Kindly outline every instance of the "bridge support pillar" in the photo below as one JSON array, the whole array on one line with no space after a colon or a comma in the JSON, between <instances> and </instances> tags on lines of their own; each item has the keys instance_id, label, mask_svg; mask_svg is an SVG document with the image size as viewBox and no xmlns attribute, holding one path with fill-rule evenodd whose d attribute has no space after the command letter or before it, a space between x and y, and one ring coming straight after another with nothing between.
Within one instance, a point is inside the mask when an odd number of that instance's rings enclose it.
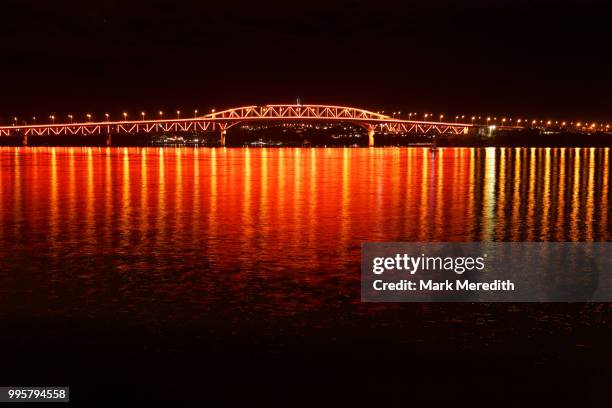
<instances>
[{"instance_id":1,"label":"bridge support pillar","mask_svg":"<svg viewBox=\"0 0 612 408\"><path fill-rule=\"evenodd\" d=\"M106 135L106 146L109 147L112 145L112 140L111 135L112 134L108 133Z\"/></svg>"},{"instance_id":2,"label":"bridge support pillar","mask_svg":"<svg viewBox=\"0 0 612 408\"><path fill-rule=\"evenodd\" d=\"M220 144L221 146L225 146L226 144L226 137L227 131L226 129L222 129L221 131L220 138Z\"/></svg>"},{"instance_id":3,"label":"bridge support pillar","mask_svg":"<svg viewBox=\"0 0 612 408\"><path fill-rule=\"evenodd\" d=\"M23 146L27 146L28 144L28 135L26 134L24 134L22 140L22 144Z\"/></svg>"},{"instance_id":4,"label":"bridge support pillar","mask_svg":"<svg viewBox=\"0 0 612 408\"><path fill-rule=\"evenodd\" d=\"M368 129L368 145L369 147L373 147L375 146L374 133L374 129L375 128L371 127L369 128Z\"/></svg>"}]
</instances>

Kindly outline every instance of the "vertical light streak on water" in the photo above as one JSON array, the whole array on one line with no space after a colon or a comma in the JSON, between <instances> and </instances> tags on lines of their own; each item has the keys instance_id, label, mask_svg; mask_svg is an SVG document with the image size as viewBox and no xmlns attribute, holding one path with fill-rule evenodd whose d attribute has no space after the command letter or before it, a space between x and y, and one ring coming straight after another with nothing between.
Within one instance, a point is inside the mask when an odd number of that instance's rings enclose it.
<instances>
[{"instance_id":1,"label":"vertical light streak on water","mask_svg":"<svg viewBox=\"0 0 612 408\"><path fill-rule=\"evenodd\" d=\"M464 201L463 212L467 215L463 221L463 233L462 240L468 241L474 238L473 230L474 226L474 214L469 212L473 207L474 203L473 190L473 186L470 185L470 181L471 175L470 170L472 153L471 148L462 148L463 156L463 166L462 166L460 182L462 184L461 193Z\"/></svg>"},{"instance_id":2,"label":"vertical light streak on water","mask_svg":"<svg viewBox=\"0 0 612 408\"><path fill-rule=\"evenodd\" d=\"M317 188L319 183L317 171L318 149L311 149L310 152L308 182L309 190L308 199L308 247L314 249L317 238L317 230L318 204L318 190ZM319 266L318 259L315 258L314 262Z\"/></svg>"},{"instance_id":3,"label":"vertical light streak on water","mask_svg":"<svg viewBox=\"0 0 612 408\"><path fill-rule=\"evenodd\" d=\"M185 148L180 146L172 150L172 155L167 155L169 158L169 164L167 174L168 178L167 183L169 191L168 197L172 198L169 202L169 208L173 206L172 217L169 218L169 225L167 233L163 238L169 242L173 242L175 237L184 227L184 205L185 197L184 188L185 182L183 166L183 159Z\"/></svg>"},{"instance_id":4,"label":"vertical light streak on water","mask_svg":"<svg viewBox=\"0 0 612 408\"><path fill-rule=\"evenodd\" d=\"M286 240L286 219L288 210L286 205L289 198L286 189L286 170L285 149L281 148L273 152L277 154L277 172L276 176L277 182L276 196L274 197L275 201L277 214L279 214L279 225L283 226L282 230L282 239Z\"/></svg>"},{"instance_id":5,"label":"vertical light streak on water","mask_svg":"<svg viewBox=\"0 0 612 408\"><path fill-rule=\"evenodd\" d=\"M58 239L59 229L58 225L59 219L58 186L58 173L57 152L57 148L53 147L51 149L51 167L50 188L50 194L49 203L50 207L49 224L49 243L51 252L54 256L58 256Z\"/></svg>"},{"instance_id":6,"label":"vertical light streak on water","mask_svg":"<svg viewBox=\"0 0 612 408\"><path fill-rule=\"evenodd\" d=\"M384 168L382 161L381 153L379 148L375 148L370 150L369 158L370 174L369 180L377 180L373 187L374 191L372 203L368 206L371 210L367 217L371 217L377 221L374 226L375 230L373 234L373 238L377 239L385 234L385 227L383 222L381 221L384 217L384 179L385 175Z\"/></svg>"},{"instance_id":7,"label":"vertical light streak on water","mask_svg":"<svg viewBox=\"0 0 612 408\"><path fill-rule=\"evenodd\" d=\"M485 158L483 204L483 228L481 238L482 241L490 241L494 239L495 223L495 211L496 173L496 153L495 148L489 147L485 149Z\"/></svg>"},{"instance_id":8,"label":"vertical light streak on water","mask_svg":"<svg viewBox=\"0 0 612 408\"><path fill-rule=\"evenodd\" d=\"M551 148L545 148L544 169L544 174L542 200L542 228L539 240L544 241L548 240L551 219L550 218L551 196L550 190L551 188Z\"/></svg>"},{"instance_id":9,"label":"vertical light streak on water","mask_svg":"<svg viewBox=\"0 0 612 408\"><path fill-rule=\"evenodd\" d=\"M470 214L470 218L471 224L469 228L468 234L470 241L476 240L476 226L478 221L475 215L476 195L475 197L476 179L475 168L476 152L475 148L469 148L469 176L468 183L469 187L468 198L468 214Z\"/></svg>"},{"instance_id":10,"label":"vertical light streak on water","mask_svg":"<svg viewBox=\"0 0 612 408\"><path fill-rule=\"evenodd\" d=\"M22 189L22 160L21 155L23 147L16 148L13 156L14 176L14 181L13 185L14 191L14 204L13 217L14 233L16 238L19 239L21 233L20 229L22 226L24 217L22 204L24 195Z\"/></svg>"},{"instance_id":11,"label":"vertical light streak on water","mask_svg":"<svg viewBox=\"0 0 612 408\"><path fill-rule=\"evenodd\" d=\"M515 148L514 151L515 155L514 166L514 178L513 176L514 185L512 201L511 228L511 241L520 241L520 209L521 201L520 192L522 180L521 179L521 155L522 151L521 148Z\"/></svg>"},{"instance_id":12,"label":"vertical light streak on water","mask_svg":"<svg viewBox=\"0 0 612 408\"><path fill-rule=\"evenodd\" d=\"M404 186L404 179L407 174L403 172L402 161L402 150L398 147L393 147L393 156L392 165L388 170L390 173L389 178L393 180L392 196L391 198L392 202L396 203L395 210L395 214L393 214L393 235L400 238L402 230L402 218L406 216L406 202L402 194ZM356 187L350 187L354 194L357 190ZM353 176L351 176L351 180L353 180Z\"/></svg>"},{"instance_id":13,"label":"vertical light streak on water","mask_svg":"<svg viewBox=\"0 0 612 408\"><path fill-rule=\"evenodd\" d=\"M350 192L350 160L351 160L349 148L344 147L342 151L342 173L340 191L341 189L340 218L340 235L339 239L341 244L340 249L344 261L347 256L348 250L350 243L349 223L351 214L349 208Z\"/></svg>"},{"instance_id":14,"label":"vertical light streak on water","mask_svg":"<svg viewBox=\"0 0 612 408\"><path fill-rule=\"evenodd\" d=\"M67 198L68 204L63 219L64 220L63 227L70 242L76 240L76 234L77 232L74 227L77 223L76 222L77 193L76 188L75 154L75 148L70 148L64 149L64 153L61 157L68 162L68 174L69 178L68 185L68 194Z\"/></svg>"},{"instance_id":15,"label":"vertical light streak on water","mask_svg":"<svg viewBox=\"0 0 612 408\"><path fill-rule=\"evenodd\" d=\"M175 184L175 200L174 200L176 208L174 212L174 229L176 230L182 227L183 223L182 222L184 214L184 186L183 161L183 157L185 149L180 147L175 150L175 158L176 172L174 186Z\"/></svg>"},{"instance_id":16,"label":"vertical light streak on water","mask_svg":"<svg viewBox=\"0 0 612 408\"><path fill-rule=\"evenodd\" d=\"M410 230L415 218L414 219L415 214L412 213L413 208L409 204L409 199L412 198L415 192L413 188L415 182L414 159L414 147L405 149L406 158L405 171L406 177L404 181L406 189L405 198L406 196L406 202L403 202L402 205L405 209L405 215L403 221L403 229L404 233Z\"/></svg>"},{"instance_id":17,"label":"vertical light streak on water","mask_svg":"<svg viewBox=\"0 0 612 408\"><path fill-rule=\"evenodd\" d=\"M269 170L271 158L270 160L271 153L268 148L261 148L259 157L261 162L260 166L259 185L260 183L259 196L260 206L259 210L258 227L260 232L264 237L271 233L271 219L272 215L269 195L271 186L269 179L270 169ZM261 239L259 242L262 253L267 253L271 241L266 239Z\"/></svg>"},{"instance_id":18,"label":"vertical light streak on water","mask_svg":"<svg viewBox=\"0 0 612 408\"><path fill-rule=\"evenodd\" d=\"M587 194L585 207L585 241L594 241L593 232L593 223L594 201L594 188L595 166L595 149L593 148L588 149L587 178L586 194Z\"/></svg>"},{"instance_id":19,"label":"vertical light streak on water","mask_svg":"<svg viewBox=\"0 0 612 408\"><path fill-rule=\"evenodd\" d=\"M580 203L579 196L581 189L581 172L580 174L581 166L581 149L577 148L574 152L572 183L573 191L572 190L571 211L569 220L570 224L570 239L576 242L579 238L579 215Z\"/></svg>"},{"instance_id":20,"label":"vertical light streak on water","mask_svg":"<svg viewBox=\"0 0 612 408\"><path fill-rule=\"evenodd\" d=\"M465 192L466 186L464 182L464 178L466 174L464 166L465 166L465 149L451 149L452 154L447 164L450 172L449 177L451 179L448 186L443 205L444 211L443 220L451 216L453 209L465 213L467 202L469 198L465 196ZM463 219L463 222L469 221L467 217ZM454 202L449 202L449 197ZM440 228L444 228L443 224Z\"/></svg>"},{"instance_id":21,"label":"vertical light streak on water","mask_svg":"<svg viewBox=\"0 0 612 408\"><path fill-rule=\"evenodd\" d=\"M253 199L252 194L252 172L251 149L247 147L241 151L244 163L242 179L243 187L242 192L241 203L241 245L243 253L248 252L252 243L254 232L252 214L252 203Z\"/></svg>"},{"instance_id":22,"label":"vertical light streak on water","mask_svg":"<svg viewBox=\"0 0 612 408\"><path fill-rule=\"evenodd\" d=\"M112 238L113 218L113 203L112 199L113 195L113 185L111 156L113 152L109 146L105 150L105 180L104 203L104 219L108 221L103 224L105 226L104 237L106 242L110 243Z\"/></svg>"},{"instance_id":23,"label":"vertical light streak on water","mask_svg":"<svg viewBox=\"0 0 612 408\"><path fill-rule=\"evenodd\" d=\"M294 164L293 169L293 176L294 180L293 185L293 193L294 197L304 197L304 183L303 179L304 165L303 149L299 148L293 148L293 155ZM293 217L293 224L294 226L292 234L296 243L300 243L304 228L305 208L305 199L294 200Z\"/></svg>"},{"instance_id":24,"label":"vertical light streak on water","mask_svg":"<svg viewBox=\"0 0 612 408\"><path fill-rule=\"evenodd\" d=\"M150 149L148 148L142 148L140 154L140 173L141 179L140 190L140 217L141 223L140 228L143 245L144 248L145 237L150 229L150 196L149 198L150 190L148 180L149 173L148 162L148 156Z\"/></svg>"},{"instance_id":25,"label":"vertical light streak on water","mask_svg":"<svg viewBox=\"0 0 612 408\"><path fill-rule=\"evenodd\" d=\"M558 202L556 211L557 219L556 228L555 241L565 241L564 234L565 229L563 228L565 219L565 201L566 169L565 171L566 163L566 149L561 147L559 162L559 175L558 179L559 181L558 185L559 185L557 194Z\"/></svg>"},{"instance_id":26,"label":"vertical light streak on water","mask_svg":"<svg viewBox=\"0 0 612 408\"><path fill-rule=\"evenodd\" d=\"M498 184L498 190L496 196L496 218L497 220L494 239L496 241L503 241L505 228L506 228L506 218L504 215L506 199L506 148L499 148L499 168L498 175L499 179Z\"/></svg>"},{"instance_id":27,"label":"vertical light streak on water","mask_svg":"<svg viewBox=\"0 0 612 408\"><path fill-rule=\"evenodd\" d=\"M419 208L420 226L418 234L418 240L422 242L427 241L430 235L430 231L429 202L429 193L431 180L430 179L429 172L430 160L435 160L435 158L428 157L428 153L423 149L419 149L419 159L421 163L421 182L420 203Z\"/></svg>"},{"instance_id":28,"label":"vertical light streak on water","mask_svg":"<svg viewBox=\"0 0 612 408\"><path fill-rule=\"evenodd\" d=\"M166 188L166 168L165 170L166 162L164 148L158 148L157 162L158 170L158 177L157 206L155 218L156 228L156 232L155 236L157 245L161 239L166 236L167 222L167 217L168 213L166 199L167 195Z\"/></svg>"},{"instance_id":29,"label":"vertical light streak on water","mask_svg":"<svg viewBox=\"0 0 612 408\"><path fill-rule=\"evenodd\" d=\"M437 203L436 202L436 195L438 179L437 166L438 158L438 154L429 154L431 157L429 161L430 165L430 176L427 181L428 189L428 203L427 210L428 214L427 218L427 225L426 229L428 233L427 240L434 240L435 224L435 211Z\"/></svg>"},{"instance_id":30,"label":"vertical light streak on water","mask_svg":"<svg viewBox=\"0 0 612 408\"><path fill-rule=\"evenodd\" d=\"M91 249L95 249L95 227L94 223L95 211L94 205L95 201L95 197L94 193L95 185L93 150L91 147L90 147L86 148L87 158L87 168L85 212L85 233L87 245L91 246Z\"/></svg>"},{"instance_id":31,"label":"vertical light streak on water","mask_svg":"<svg viewBox=\"0 0 612 408\"><path fill-rule=\"evenodd\" d=\"M122 168L122 180L121 184L122 188L121 202L119 219L121 228L124 233L120 235L120 247L122 251L127 250L129 243L130 235L126 232L130 231L129 216L131 209L130 184L130 156L128 148L123 148L121 160Z\"/></svg>"},{"instance_id":32,"label":"vertical light streak on water","mask_svg":"<svg viewBox=\"0 0 612 408\"><path fill-rule=\"evenodd\" d=\"M29 199L26 204L30 211L31 212L40 213L45 200L43 200L40 189L38 189L40 176L38 155L39 149L27 147L26 151L28 152L32 166L28 166L26 170L26 180L29 180L27 187ZM37 222L34 227L35 228L39 227Z\"/></svg>"},{"instance_id":33,"label":"vertical light streak on water","mask_svg":"<svg viewBox=\"0 0 612 408\"><path fill-rule=\"evenodd\" d=\"M444 224L443 226L443 209L445 204L444 199L444 194L447 187L444 162L448 151L444 149L440 149L437 154L435 165L436 166L435 173L435 178L433 179L435 196L432 210L433 210L434 223L430 227L433 233L432 236L436 239L438 242L443 235Z\"/></svg>"},{"instance_id":34,"label":"vertical light streak on water","mask_svg":"<svg viewBox=\"0 0 612 408\"><path fill-rule=\"evenodd\" d=\"M208 245L210 248L210 254L215 257L218 253L219 247L217 221L219 217L218 204L218 170L217 155L218 149L213 147L210 151L210 167L209 188L209 203L208 226Z\"/></svg>"},{"instance_id":35,"label":"vertical light streak on water","mask_svg":"<svg viewBox=\"0 0 612 408\"><path fill-rule=\"evenodd\" d=\"M529 148L529 170L528 174L527 211L528 216L526 228L527 234L526 241L530 242L533 241L536 225L535 219L536 197L536 184L537 172L536 170L537 148Z\"/></svg>"},{"instance_id":36,"label":"vertical light streak on water","mask_svg":"<svg viewBox=\"0 0 612 408\"><path fill-rule=\"evenodd\" d=\"M395 155L396 149L392 147L386 152L380 152L382 156L380 159L382 174L382 179L385 180L385 184L381 190L382 196L385 203L386 209L383 213L385 228L386 232L391 234L393 236L395 232L395 225L394 220L397 209L396 204L388 208L387 203L395 203L397 190L396 187L396 168Z\"/></svg>"},{"instance_id":37,"label":"vertical light streak on water","mask_svg":"<svg viewBox=\"0 0 612 408\"><path fill-rule=\"evenodd\" d=\"M201 206L200 171L200 147L196 147L192 149L193 167L193 186L192 205L191 218L192 240L196 243L199 239L199 235L202 227L201 222L201 213L202 209Z\"/></svg>"},{"instance_id":38,"label":"vertical light streak on water","mask_svg":"<svg viewBox=\"0 0 612 408\"><path fill-rule=\"evenodd\" d=\"M606 148L603 153L604 156L602 170L602 188L601 201L597 207L597 211L600 215L600 230L601 236L608 236L610 229L609 205L609 190L610 188L609 183L610 179L609 168L609 155L610 149Z\"/></svg>"}]
</instances>

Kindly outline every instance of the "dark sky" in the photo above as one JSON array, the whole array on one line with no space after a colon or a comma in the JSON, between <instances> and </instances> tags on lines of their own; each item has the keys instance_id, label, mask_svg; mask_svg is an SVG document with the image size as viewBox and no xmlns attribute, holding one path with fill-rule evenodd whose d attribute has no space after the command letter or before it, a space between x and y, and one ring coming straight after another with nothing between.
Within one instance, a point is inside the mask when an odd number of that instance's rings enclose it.
<instances>
[{"instance_id":1,"label":"dark sky","mask_svg":"<svg viewBox=\"0 0 612 408\"><path fill-rule=\"evenodd\" d=\"M561 119L612 120L612 18L605 1L489 0L379 1L212 1L66 1L2 0L0 26L1 72L0 116L5 124L14 114L23 117L74 114L149 110L206 110L248 104L287 103L300 96L303 103L345 104L364 108L459 114L535 115Z\"/></svg>"}]
</instances>

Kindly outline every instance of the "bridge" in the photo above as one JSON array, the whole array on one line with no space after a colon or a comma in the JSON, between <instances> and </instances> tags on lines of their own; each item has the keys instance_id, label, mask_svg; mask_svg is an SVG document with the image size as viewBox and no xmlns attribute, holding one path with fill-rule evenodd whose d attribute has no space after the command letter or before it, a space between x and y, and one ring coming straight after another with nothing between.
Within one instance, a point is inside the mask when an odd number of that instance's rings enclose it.
<instances>
[{"instance_id":1,"label":"bridge","mask_svg":"<svg viewBox=\"0 0 612 408\"><path fill-rule=\"evenodd\" d=\"M229 109L191 118L180 119L134 120L28 125L0 126L0 136L22 136L23 145L27 145L29 137L60 136L82 136L105 135L107 145L111 145L112 135L129 134L150 134L180 132L213 131L219 132L221 145L225 146L227 131L232 127L242 123L282 123L286 122L303 123L313 122L326 123L346 123L360 126L368 131L368 146L375 146L375 132L395 134L408 133L427 135L464 134L476 125L471 124L407 120L395 118L367 110L351 107L324 105L284 105L247 106Z\"/></svg>"}]
</instances>

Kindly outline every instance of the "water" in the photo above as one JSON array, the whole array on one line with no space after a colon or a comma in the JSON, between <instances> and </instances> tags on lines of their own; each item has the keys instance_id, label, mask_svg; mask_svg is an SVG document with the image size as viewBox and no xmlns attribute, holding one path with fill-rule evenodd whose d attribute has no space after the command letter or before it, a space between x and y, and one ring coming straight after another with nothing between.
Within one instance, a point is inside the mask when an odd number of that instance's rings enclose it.
<instances>
[{"instance_id":1,"label":"water","mask_svg":"<svg viewBox=\"0 0 612 408\"><path fill-rule=\"evenodd\" d=\"M58 348L68 355L89 355L101 345L111 350L174 350L192 355L236 343L239 350L263 344L285 351L291 344L408 344L425 349L462 350L480 354L483 344L495 350L522 350L540 364L580 347L599 351L610 338L609 305L371 305L359 304L360 242L370 241L610 241L610 149L570 148L441 148L433 158L427 148L260 149L188 148L0 148L0 318L7 330L1 344L14 350ZM64 375L76 382L71 370Z\"/></svg>"}]
</instances>

